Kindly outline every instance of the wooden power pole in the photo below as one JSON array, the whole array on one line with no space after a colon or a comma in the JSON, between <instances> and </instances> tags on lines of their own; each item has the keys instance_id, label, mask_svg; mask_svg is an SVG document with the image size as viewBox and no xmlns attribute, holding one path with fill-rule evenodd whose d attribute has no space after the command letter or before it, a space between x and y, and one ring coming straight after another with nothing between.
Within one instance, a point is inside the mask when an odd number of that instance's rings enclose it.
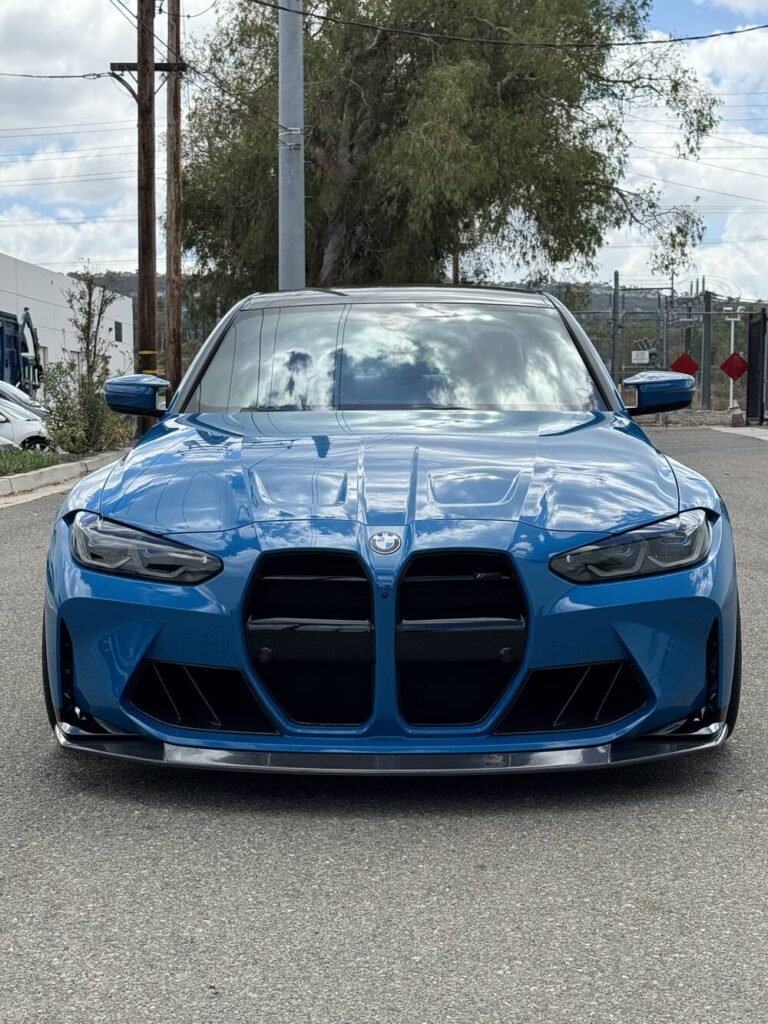
<instances>
[{"instance_id":1,"label":"wooden power pole","mask_svg":"<svg viewBox=\"0 0 768 1024\"><path fill-rule=\"evenodd\" d=\"M181 72L177 71L169 74L167 82L167 195L166 228L166 324L165 375L170 383L170 395L178 389L182 377L181 296L181 260L182 238L181 189ZM168 0L168 22L167 59L169 64L181 66L180 11L181 0Z\"/></svg>"},{"instance_id":2,"label":"wooden power pole","mask_svg":"<svg viewBox=\"0 0 768 1024\"><path fill-rule=\"evenodd\" d=\"M156 269L155 136L155 81L154 34L155 0L138 0L137 92L138 116L138 365L138 372L157 374Z\"/></svg>"}]
</instances>

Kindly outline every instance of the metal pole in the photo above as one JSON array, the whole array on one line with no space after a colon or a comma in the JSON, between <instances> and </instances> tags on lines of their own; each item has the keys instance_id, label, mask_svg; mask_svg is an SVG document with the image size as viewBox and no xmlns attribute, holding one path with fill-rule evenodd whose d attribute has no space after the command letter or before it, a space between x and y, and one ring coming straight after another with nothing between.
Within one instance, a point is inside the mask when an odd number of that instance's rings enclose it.
<instances>
[{"instance_id":1,"label":"metal pole","mask_svg":"<svg viewBox=\"0 0 768 1024\"><path fill-rule=\"evenodd\" d=\"M156 268L155 146L155 102L154 28L155 0L139 0L137 30L138 172L138 372L157 374ZM152 421L144 418L139 425L140 433L145 433Z\"/></svg>"},{"instance_id":2,"label":"metal pole","mask_svg":"<svg viewBox=\"0 0 768 1024\"><path fill-rule=\"evenodd\" d=\"M731 318L730 343L730 354L732 355L735 350L735 332L736 320ZM733 409L734 405L734 389L735 383L733 378L730 378L729 389L729 409Z\"/></svg>"},{"instance_id":3,"label":"metal pole","mask_svg":"<svg viewBox=\"0 0 768 1024\"><path fill-rule=\"evenodd\" d=\"M618 381L618 342L619 320L619 289L620 283L619 272L615 270L612 303L612 331L611 354L611 373L615 383Z\"/></svg>"},{"instance_id":4,"label":"metal pole","mask_svg":"<svg viewBox=\"0 0 768 1024\"><path fill-rule=\"evenodd\" d=\"M279 168L279 290L295 290L306 286L304 153L304 119L303 22L303 0L283 0L279 13Z\"/></svg>"},{"instance_id":5,"label":"metal pole","mask_svg":"<svg viewBox=\"0 0 768 1024\"><path fill-rule=\"evenodd\" d=\"M179 386L182 374L181 347L181 258L182 236L181 199L181 72L169 73L167 84L167 198L166 221L166 308L165 315L166 333L165 374L170 383L170 394L174 393ZM167 57L169 63L180 63L181 32L180 0L169 0L168 11L168 26Z\"/></svg>"},{"instance_id":6,"label":"metal pole","mask_svg":"<svg viewBox=\"0 0 768 1024\"><path fill-rule=\"evenodd\" d=\"M711 410L711 343L712 321L712 292L704 291L702 354L702 409Z\"/></svg>"}]
</instances>

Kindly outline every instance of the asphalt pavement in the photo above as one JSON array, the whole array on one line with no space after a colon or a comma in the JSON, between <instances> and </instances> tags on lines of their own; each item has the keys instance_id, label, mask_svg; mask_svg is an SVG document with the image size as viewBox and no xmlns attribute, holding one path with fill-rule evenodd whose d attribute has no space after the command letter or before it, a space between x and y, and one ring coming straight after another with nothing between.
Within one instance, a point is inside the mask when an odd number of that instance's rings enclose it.
<instances>
[{"instance_id":1,"label":"asphalt pavement","mask_svg":"<svg viewBox=\"0 0 768 1024\"><path fill-rule=\"evenodd\" d=\"M0 509L0 1021L4 1024L431 1024L647 1024L758 1024L768 1020L768 606L768 439L700 429L659 431L653 436L668 453L710 475L729 505L737 536L745 648L743 713L732 742L715 754L611 772L528 777L412 780L248 776L152 769L61 753L51 739L41 700L39 639L46 544L60 495Z\"/></svg>"}]
</instances>

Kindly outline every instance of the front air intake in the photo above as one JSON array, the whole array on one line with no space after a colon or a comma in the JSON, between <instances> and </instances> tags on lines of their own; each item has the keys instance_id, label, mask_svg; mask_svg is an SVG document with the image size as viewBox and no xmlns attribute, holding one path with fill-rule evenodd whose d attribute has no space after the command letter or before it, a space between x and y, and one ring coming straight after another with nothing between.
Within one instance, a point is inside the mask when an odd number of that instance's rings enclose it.
<instances>
[{"instance_id":1,"label":"front air intake","mask_svg":"<svg viewBox=\"0 0 768 1024\"><path fill-rule=\"evenodd\" d=\"M354 555L330 552L272 553L261 557L249 601L246 628L247 644L254 670L289 719L307 725L349 726L364 724L371 715L373 706L374 638L372 585L362 564Z\"/></svg>"},{"instance_id":2,"label":"front air intake","mask_svg":"<svg viewBox=\"0 0 768 1024\"><path fill-rule=\"evenodd\" d=\"M526 638L525 600L510 560L501 553L465 551L440 551L417 555L410 561L399 585L396 647L399 703L404 720L413 725L457 726L477 723L488 715L513 678L521 660Z\"/></svg>"},{"instance_id":3,"label":"front air intake","mask_svg":"<svg viewBox=\"0 0 768 1024\"><path fill-rule=\"evenodd\" d=\"M615 661L536 670L529 673L513 703L497 730L501 734L543 733L582 730L615 724L641 709L648 700L647 688L630 661Z\"/></svg>"},{"instance_id":4,"label":"front air intake","mask_svg":"<svg viewBox=\"0 0 768 1024\"><path fill-rule=\"evenodd\" d=\"M276 734L277 730L265 712L248 682L239 670L156 661L149 661L144 663L129 687L128 696L131 703L136 709L151 718L174 727L203 731Z\"/></svg>"}]
</instances>

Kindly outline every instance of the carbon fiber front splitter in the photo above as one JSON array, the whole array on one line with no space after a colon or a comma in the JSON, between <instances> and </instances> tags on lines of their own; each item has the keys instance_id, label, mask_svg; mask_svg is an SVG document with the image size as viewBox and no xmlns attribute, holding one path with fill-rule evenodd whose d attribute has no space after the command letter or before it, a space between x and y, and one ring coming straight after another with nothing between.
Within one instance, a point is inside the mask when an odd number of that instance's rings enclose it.
<instances>
[{"instance_id":1,"label":"carbon fiber front splitter","mask_svg":"<svg viewBox=\"0 0 768 1024\"><path fill-rule=\"evenodd\" d=\"M306 774L398 776L504 774L591 769L639 764L717 748L723 744L729 731L725 723L716 723L693 734L660 735L600 745L553 750L471 753L409 754L307 753L284 750L268 751L205 748L166 743L131 736L93 735L64 724L56 725L56 737L61 746L68 749L151 764L225 770Z\"/></svg>"}]
</instances>

